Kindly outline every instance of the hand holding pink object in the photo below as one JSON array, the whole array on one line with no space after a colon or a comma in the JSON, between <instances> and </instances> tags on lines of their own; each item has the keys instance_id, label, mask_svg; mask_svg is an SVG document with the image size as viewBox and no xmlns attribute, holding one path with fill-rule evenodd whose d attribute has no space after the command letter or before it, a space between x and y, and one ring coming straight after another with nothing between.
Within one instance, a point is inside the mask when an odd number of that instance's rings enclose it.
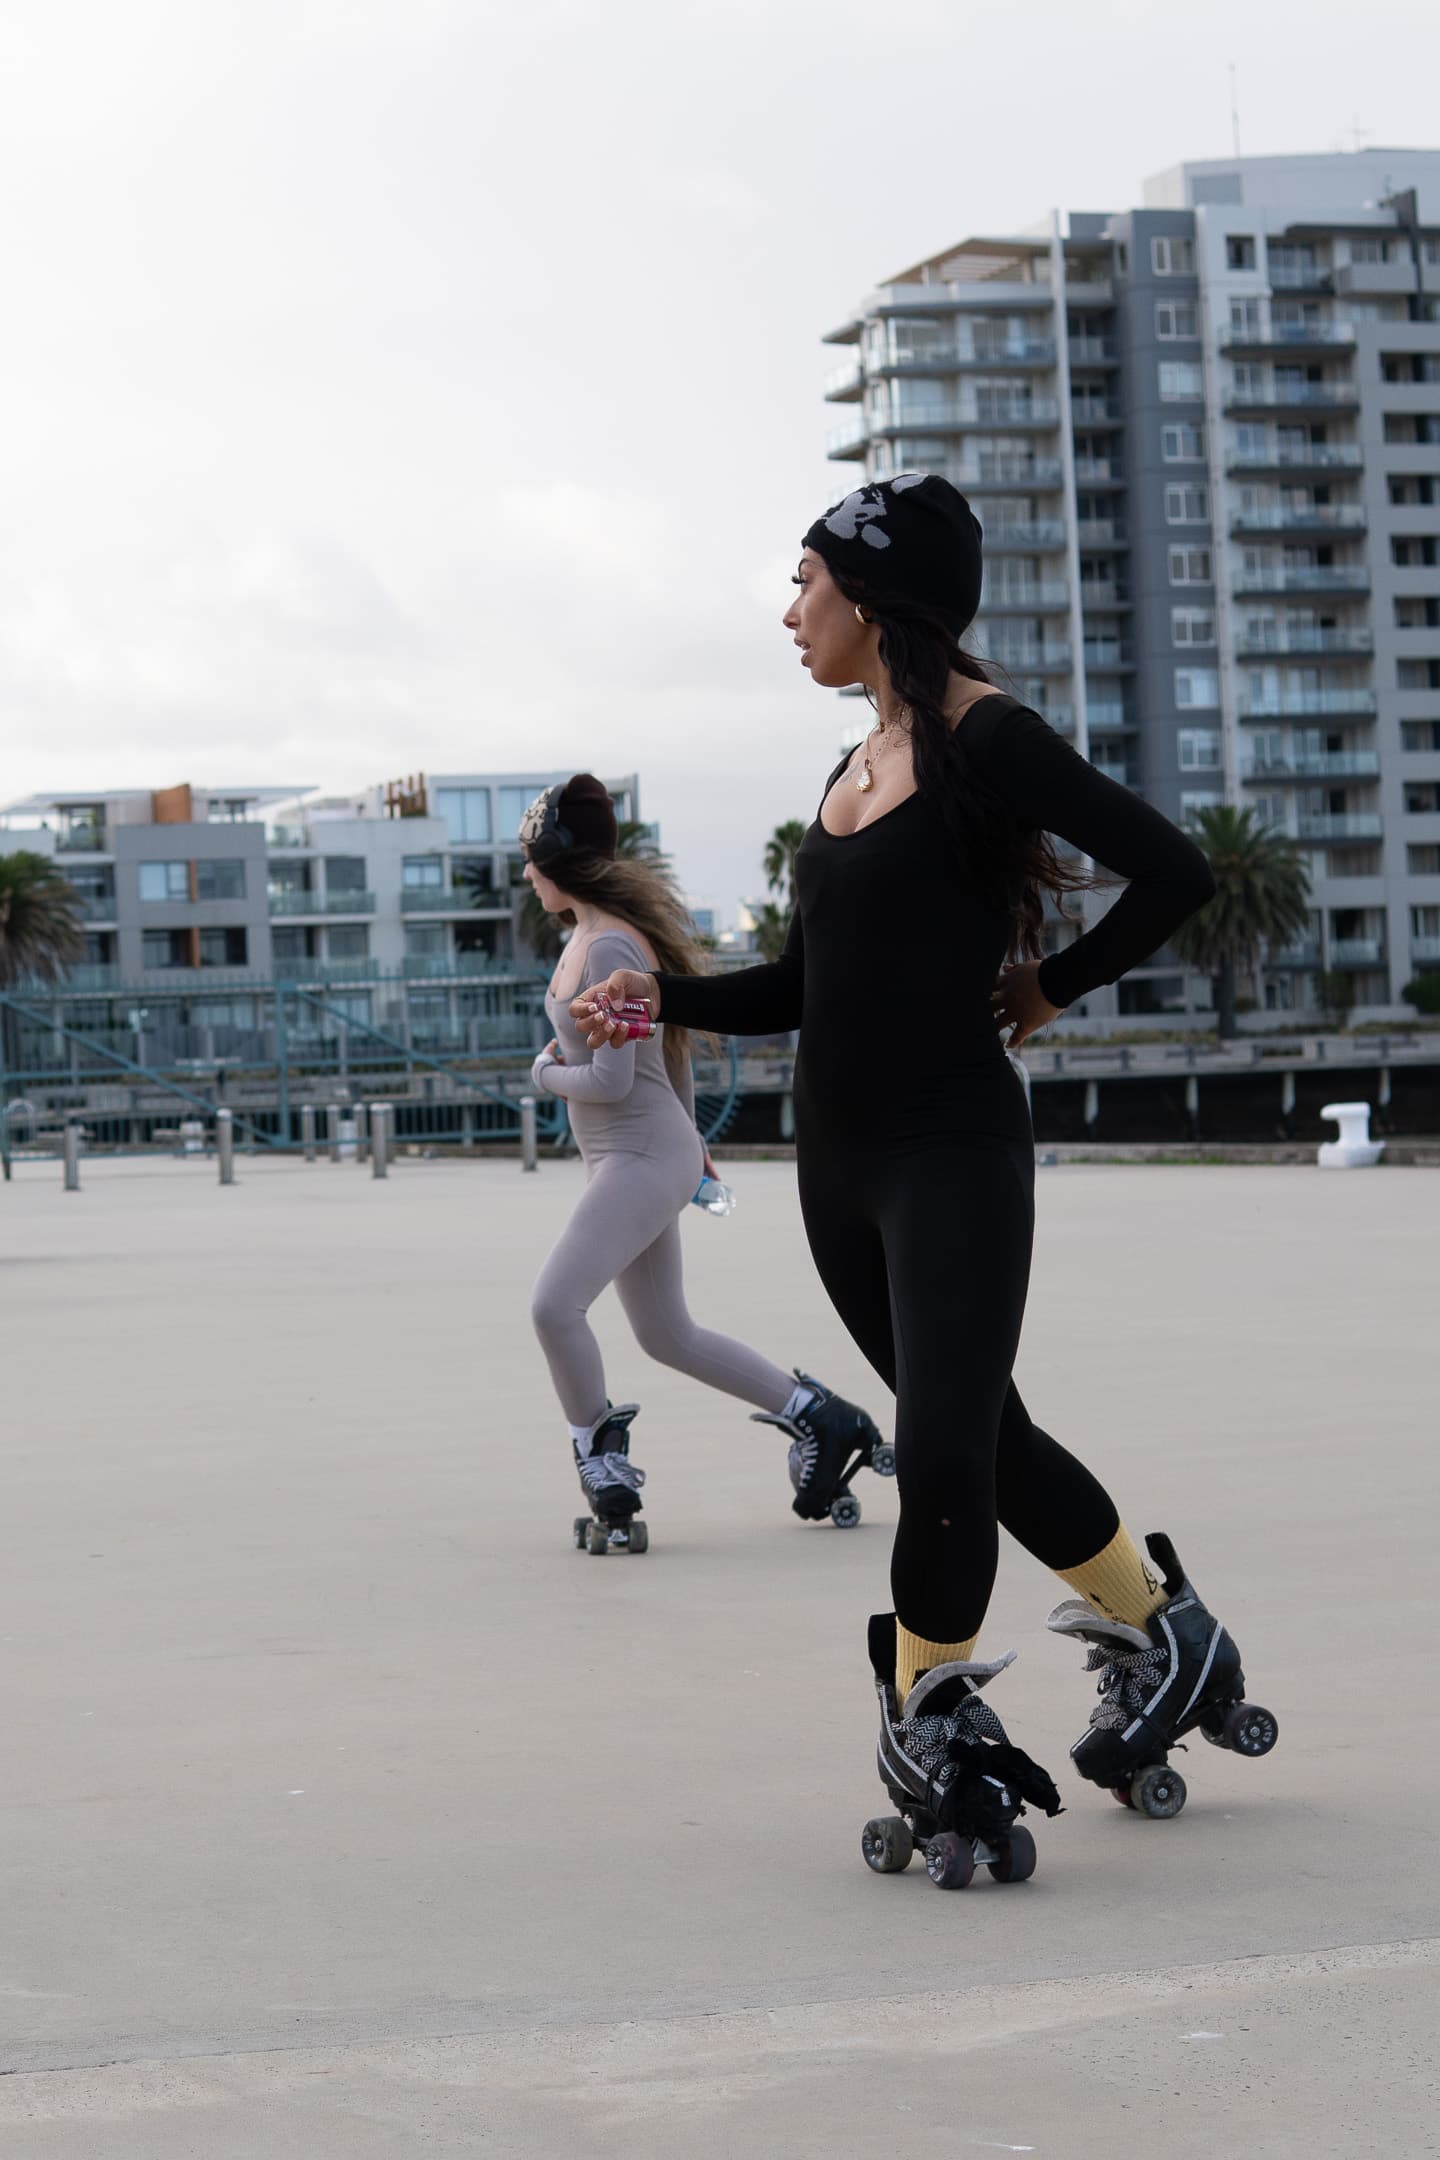
<instances>
[{"instance_id":1,"label":"hand holding pink object","mask_svg":"<svg viewBox=\"0 0 1440 2160\"><path fill-rule=\"evenodd\" d=\"M648 1039L655 1034L660 991L653 975L629 970L617 970L605 981L581 993L570 1005L570 1015L580 1029L588 1029L587 1040L590 1047Z\"/></svg>"}]
</instances>

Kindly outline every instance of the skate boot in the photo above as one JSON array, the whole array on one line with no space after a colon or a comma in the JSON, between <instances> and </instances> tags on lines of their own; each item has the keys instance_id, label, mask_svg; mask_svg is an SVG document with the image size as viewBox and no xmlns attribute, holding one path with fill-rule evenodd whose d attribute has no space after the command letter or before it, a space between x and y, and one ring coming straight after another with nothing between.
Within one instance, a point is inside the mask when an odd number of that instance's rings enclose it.
<instances>
[{"instance_id":1,"label":"skate boot","mask_svg":"<svg viewBox=\"0 0 1440 2160\"><path fill-rule=\"evenodd\" d=\"M795 1369L795 1379L811 1392L811 1401L791 1418L781 1414L752 1413L753 1421L775 1425L790 1435L789 1474L795 1493L792 1508L802 1519L819 1521L828 1516L837 1527L854 1527L861 1519L861 1505L849 1486L858 1469L866 1466L885 1478L895 1474L895 1454L864 1410L832 1393L813 1377Z\"/></svg>"},{"instance_id":2,"label":"skate boot","mask_svg":"<svg viewBox=\"0 0 1440 2160\"><path fill-rule=\"evenodd\" d=\"M865 1861L876 1873L898 1872L908 1866L918 1843L931 1881L945 1890L964 1888L982 1863L998 1882L1023 1881L1035 1871L1036 1847L1030 1832L1016 1821L1028 1801L1052 1816L1062 1811L1058 1793L1047 1773L1010 1742L996 1713L980 1699L980 1690L1014 1660L1014 1651L993 1662L950 1662L921 1674L901 1707L896 1692L896 1622L893 1613L872 1617L868 1642L882 1718L877 1756L880 1777L900 1813L867 1822L861 1837Z\"/></svg>"},{"instance_id":3,"label":"skate boot","mask_svg":"<svg viewBox=\"0 0 1440 2160\"><path fill-rule=\"evenodd\" d=\"M574 1442L577 1471L592 1514L575 1518L573 1528L574 1547L598 1554L617 1552L643 1553L648 1547L648 1527L637 1519L641 1505L638 1492L645 1480L645 1472L630 1463L628 1456L629 1427L640 1406L634 1404L609 1407L583 1442Z\"/></svg>"},{"instance_id":4,"label":"skate boot","mask_svg":"<svg viewBox=\"0 0 1440 2160\"><path fill-rule=\"evenodd\" d=\"M1237 1645L1195 1594L1167 1535L1151 1534L1145 1544L1162 1575L1167 1601L1141 1630L1110 1619L1079 1598L1064 1601L1048 1616L1048 1628L1091 1645L1085 1670L1100 1673L1099 1698L1087 1731L1069 1751L1077 1771L1088 1780L1111 1791L1117 1800L1155 1819L1178 1815L1188 1795L1185 1781L1168 1762L1168 1752L1195 1728L1214 1745L1256 1758L1271 1751L1279 1732L1274 1714L1243 1699L1245 1684Z\"/></svg>"}]
</instances>

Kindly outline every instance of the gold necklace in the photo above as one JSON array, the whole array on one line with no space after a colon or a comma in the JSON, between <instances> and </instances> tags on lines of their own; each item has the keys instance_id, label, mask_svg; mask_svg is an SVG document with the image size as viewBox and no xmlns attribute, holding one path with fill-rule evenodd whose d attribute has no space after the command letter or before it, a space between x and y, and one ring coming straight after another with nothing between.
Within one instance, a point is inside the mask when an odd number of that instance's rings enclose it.
<instances>
[{"instance_id":1,"label":"gold necklace","mask_svg":"<svg viewBox=\"0 0 1440 2160\"><path fill-rule=\"evenodd\" d=\"M886 735L890 722L882 715L866 737L862 753L861 770L855 781L856 790L862 793L869 792L874 785L873 762L870 747L871 736L879 735L874 754L877 758L886 747Z\"/></svg>"}]
</instances>

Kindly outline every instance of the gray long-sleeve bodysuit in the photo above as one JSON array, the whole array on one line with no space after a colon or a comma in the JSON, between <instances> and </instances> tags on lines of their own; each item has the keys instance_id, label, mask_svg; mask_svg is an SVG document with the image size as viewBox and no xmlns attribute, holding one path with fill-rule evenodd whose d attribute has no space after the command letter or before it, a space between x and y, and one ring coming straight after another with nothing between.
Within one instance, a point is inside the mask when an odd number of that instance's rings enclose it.
<instances>
[{"instance_id":1,"label":"gray long-sleeve bodysuit","mask_svg":"<svg viewBox=\"0 0 1440 2160\"><path fill-rule=\"evenodd\" d=\"M532 1075L537 1089L565 1098L587 1174L587 1189L536 1281L531 1315L568 1422L590 1427L605 1413L607 1398L601 1351L587 1319L589 1306L612 1281L640 1348L656 1360L771 1413L782 1411L795 1385L788 1375L741 1343L696 1326L685 1304L679 1214L698 1188L704 1165L688 1066L678 1093L665 1064L662 1027L649 1041L591 1049L570 1020L568 1006L547 992L546 1011L564 1061L537 1057ZM648 970L650 962L633 936L607 930L590 942L580 988L591 988L617 969Z\"/></svg>"}]
</instances>

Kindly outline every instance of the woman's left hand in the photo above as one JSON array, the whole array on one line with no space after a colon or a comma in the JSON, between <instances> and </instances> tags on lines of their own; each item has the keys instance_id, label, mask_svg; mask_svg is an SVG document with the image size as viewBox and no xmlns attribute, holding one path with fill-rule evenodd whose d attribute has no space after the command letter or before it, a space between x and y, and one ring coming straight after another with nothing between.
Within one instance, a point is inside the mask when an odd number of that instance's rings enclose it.
<instances>
[{"instance_id":1,"label":"woman's left hand","mask_svg":"<svg viewBox=\"0 0 1440 2160\"><path fill-rule=\"evenodd\" d=\"M557 1038L552 1038L539 1055L544 1058L549 1058L559 1063L564 1063L563 1053Z\"/></svg>"},{"instance_id":2,"label":"woman's left hand","mask_svg":"<svg viewBox=\"0 0 1440 2160\"><path fill-rule=\"evenodd\" d=\"M1006 1047L1011 1051L1018 1049L1031 1035L1058 1017L1062 1009L1051 1004L1040 990L1038 981L1040 962L1034 961L1003 968L990 1003L998 1029L1010 1029Z\"/></svg>"}]
</instances>

